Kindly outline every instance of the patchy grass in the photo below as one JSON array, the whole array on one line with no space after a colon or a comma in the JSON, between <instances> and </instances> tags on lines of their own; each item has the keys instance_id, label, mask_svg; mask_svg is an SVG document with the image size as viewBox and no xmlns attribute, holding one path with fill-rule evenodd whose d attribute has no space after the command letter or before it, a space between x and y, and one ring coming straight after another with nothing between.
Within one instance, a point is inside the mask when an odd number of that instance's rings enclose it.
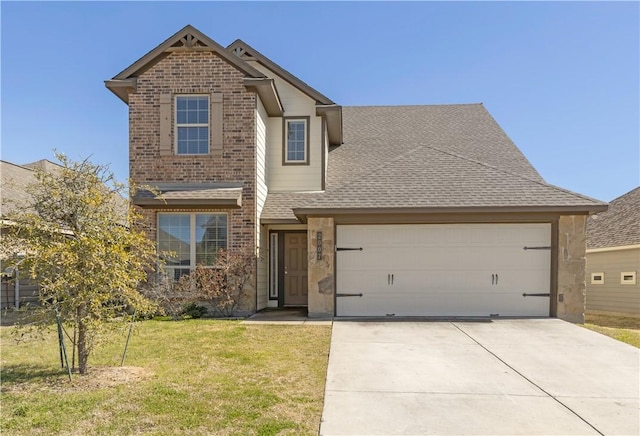
<instances>
[{"instance_id":1,"label":"patchy grass","mask_svg":"<svg viewBox=\"0 0 640 436\"><path fill-rule=\"evenodd\" d=\"M126 367L119 367L125 340L124 336L98 351L90 358L90 375L82 377L74 374L72 383L60 367L56 336L53 331L44 342L35 340L17 345L11 336L9 327L1 327L2 352L0 433L9 435L66 433L71 434L188 434L252 435L317 434L321 415L331 330L329 326L244 325L235 321L189 320L185 321L146 321L137 324L127 355Z\"/></svg>"},{"instance_id":2,"label":"patchy grass","mask_svg":"<svg viewBox=\"0 0 640 436\"><path fill-rule=\"evenodd\" d=\"M587 315L584 327L597 332L608 336L636 347L640 349L640 318L618 316L600 315Z\"/></svg>"}]
</instances>

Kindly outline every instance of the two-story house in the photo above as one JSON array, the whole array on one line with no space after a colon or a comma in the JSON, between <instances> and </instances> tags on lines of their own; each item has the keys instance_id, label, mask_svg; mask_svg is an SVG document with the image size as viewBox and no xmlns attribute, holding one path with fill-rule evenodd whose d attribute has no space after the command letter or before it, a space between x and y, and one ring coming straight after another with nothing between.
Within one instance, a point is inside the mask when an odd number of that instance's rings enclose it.
<instances>
[{"instance_id":1,"label":"two-story house","mask_svg":"<svg viewBox=\"0 0 640 436\"><path fill-rule=\"evenodd\" d=\"M218 248L240 249L248 246L257 251L250 311L283 306L308 306L309 316L555 316L578 322L584 318L584 286L585 224L588 214L606 209L605 203L547 184L481 104L423 106L341 107L239 39L225 48L191 26L186 26L105 84L129 106L130 176L134 183L155 186L155 192L141 191L131 199L155 226L149 233L160 249L179 253L166 267L177 278L199 264L208 264Z\"/></svg>"}]
</instances>

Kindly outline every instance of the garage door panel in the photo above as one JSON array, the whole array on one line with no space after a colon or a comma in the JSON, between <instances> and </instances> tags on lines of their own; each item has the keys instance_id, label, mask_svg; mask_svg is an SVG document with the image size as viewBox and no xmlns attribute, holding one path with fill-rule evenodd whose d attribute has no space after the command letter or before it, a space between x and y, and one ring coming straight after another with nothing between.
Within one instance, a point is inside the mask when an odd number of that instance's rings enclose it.
<instances>
[{"instance_id":1,"label":"garage door panel","mask_svg":"<svg viewBox=\"0 0 640 436\"><path fill-rule=\"evenodd\" d=\"M340 251L337 255L337 293L362 293L363 297L338 297L336 312L338 316L383 316L389 314L400 316L486 316L497 313L503 316L549 316L549 297L522 297L523 293L549 293L551 252L547 249L524 250L524 246L540 248L550 246L550 224L456 224L450 225L373 225L337 227L337 247L362 248L362 251Z\"/></svg>"},{"instance_id":2,"label":"garage door panel","mask_svg":"<svg viewBox=\"0 0 640 436\"><path fill-rule=\"evenodd\" d=\"M366 292L362 297L340 297L337 316L455 316L484 317L494 315L503 316L548 316L549 308L548 299L537 297L524 297L512 294L486 293L474 297L465 292L457 293L442 289L440 292L434 291L428 294L420 293L406 293L395 296L399 298L396 304L390 307L388 299L385 295L374 295Z\"/></svg>"}]
</instances>

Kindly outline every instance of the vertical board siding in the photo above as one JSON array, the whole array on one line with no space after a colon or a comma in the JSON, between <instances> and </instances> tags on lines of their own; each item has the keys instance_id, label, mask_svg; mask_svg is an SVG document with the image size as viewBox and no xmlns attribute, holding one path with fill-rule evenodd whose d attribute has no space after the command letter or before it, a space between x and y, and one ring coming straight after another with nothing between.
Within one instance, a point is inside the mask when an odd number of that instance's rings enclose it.
<instances>
[{"instance_id":1,"label":"vertical board siding","mask_svg":"<svg viewBox=\"0 0 640 436\"><path fill-rule=\"evenodd\" d=\"M267 126L268 116L262 103L258 97L256 113L256 211L258 219L256 221L256 235L258 259L257 270L257 305L256 309L259 310L266 307L268 302L268 232L265 226L260 226L260 218L268 193L266 178L266 156Z\"/></svg>"},{"instance_id":2,"label":"vertical board siding","mask_svg":"<svg viewBox=\"0 0 640 436\"><path fill-rule=\"evenodd\" d=\"M588 312L607 312L640 317L640 281L636 280L636 285L621 284L620 279L621 272L636 271L636 274L640 273L640 248L632 249L587 253L586 282L586 307ZM603 272L605 276L604 284L591 284L591 274L595 272Z\"/></svg>"}]
</instances>

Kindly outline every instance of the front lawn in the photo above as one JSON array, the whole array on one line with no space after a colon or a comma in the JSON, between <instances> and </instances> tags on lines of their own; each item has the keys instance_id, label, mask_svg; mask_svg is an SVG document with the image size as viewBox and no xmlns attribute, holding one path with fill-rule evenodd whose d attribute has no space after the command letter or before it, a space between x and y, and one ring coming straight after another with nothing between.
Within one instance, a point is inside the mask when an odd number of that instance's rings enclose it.
<instances>
[{"instance_id":1,"label":"front lawn","mask_svg":"<svg viewBox=\"0 0 640 436\"><path fill-rule=\"evenodd\" d=\"M600 315L587 315L584 326L589 329L634 346L640 349L640 318L618 316Z\"/></svg>"},{"instance_id":2,"label":"front lawn","mask_svg":"<svg viewBox=\"0 0 640 436\"><path fill-rule=\"evenodd\" d=\"M44 342L33 340L16 345L8 327L1 327L2 350L0 431L3 435L32 434L206 434L235 435L317 434L321 416L331 331L330 326L244 325L237 321L186 320L182 321L148 321L137 323L123 369L119 366L126 337L120 337L91 356L89 376L74 375L72 383L60 367L56 336L53 331Z\"/></svg>"}]
</instances>

